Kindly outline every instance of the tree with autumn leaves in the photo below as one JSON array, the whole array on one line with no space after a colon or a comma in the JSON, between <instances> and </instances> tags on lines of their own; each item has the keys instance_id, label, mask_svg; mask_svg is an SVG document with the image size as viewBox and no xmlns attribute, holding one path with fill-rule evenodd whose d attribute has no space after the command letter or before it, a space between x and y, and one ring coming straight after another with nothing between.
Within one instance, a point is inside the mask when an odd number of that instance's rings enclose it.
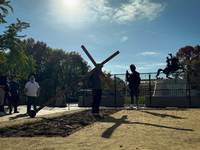
<instances>
[{"instance_id":1,"label":"tree with autumn leaves","mask_svg":"<svg viewBox=\"0 0 200 150\"><path fill-rule=\"evenodd\" d=\"M180 66L184 67L184 68L186 72L189 76L190 82L192 86L192 88L199 88L200 90L200 46L198 45L194 47L190 46L187 46L180 48L176 55L176 56L179 60ZM187 76L183 77L186 78L187 78Z\"/></svg>"}]
</instances>

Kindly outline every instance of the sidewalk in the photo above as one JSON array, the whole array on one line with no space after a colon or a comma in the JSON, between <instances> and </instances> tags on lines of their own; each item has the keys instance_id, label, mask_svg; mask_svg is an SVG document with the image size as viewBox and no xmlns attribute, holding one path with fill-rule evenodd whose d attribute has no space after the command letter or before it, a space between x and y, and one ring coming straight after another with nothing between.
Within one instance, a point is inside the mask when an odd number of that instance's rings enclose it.
<instances>
[{"instance_id":1,"label":"sidewalk","mask_svg":"<svg viewBox=\"0 0 200 150\"><path fill-rule=\"evenodd\" d=\"M7 121L12 120L20 119L29 118L29 116L25 115L27 111L27 105L21 105L17 107L19 108L18 109L19 113L15 113L9 114L9 111L8 106L5 106L5 112L6 114L2 116L0 114L0 123L3 122ZM67 107L45 107L38 112L36 116L46 115L47 114L59 113L67 111L82 109L88 109L85 107L78 107L78 104L69 104L69 106ZM37 108L39 107L38 105Z\"/></svg>"}]
</instances>

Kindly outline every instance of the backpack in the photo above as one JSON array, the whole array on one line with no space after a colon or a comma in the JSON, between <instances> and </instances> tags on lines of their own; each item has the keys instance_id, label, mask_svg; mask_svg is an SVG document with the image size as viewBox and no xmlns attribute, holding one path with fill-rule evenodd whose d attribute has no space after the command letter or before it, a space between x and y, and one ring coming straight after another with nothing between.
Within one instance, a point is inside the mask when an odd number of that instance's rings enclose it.
<instances>
[{"instance_id":1,"label":"backpack","mask_svg":"<svg viewBox=\"0 0 200 150\"><path fill-rule=\"evenodd\" d=\"M94 73L93 73L89 76L88 87L91 88L94 86Z\"/></svg>"}]
</instances>

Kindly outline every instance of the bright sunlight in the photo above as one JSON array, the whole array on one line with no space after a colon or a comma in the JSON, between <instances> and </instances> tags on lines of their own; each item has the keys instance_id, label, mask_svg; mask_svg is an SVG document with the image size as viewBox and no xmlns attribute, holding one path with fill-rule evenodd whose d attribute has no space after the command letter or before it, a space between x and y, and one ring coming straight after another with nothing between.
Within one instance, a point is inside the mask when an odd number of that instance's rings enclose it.
<instances>
[{"instance_id":1,"label":"bright sunlight","mask_svg":"<svg viewBox=\"0 0 200 150\"><path fill-rule=\"evenodd\" d=\"M64 3L70 7L75 7L79 5L79 1L77 0L63 0Z\"/></svg>"}]
</instances>

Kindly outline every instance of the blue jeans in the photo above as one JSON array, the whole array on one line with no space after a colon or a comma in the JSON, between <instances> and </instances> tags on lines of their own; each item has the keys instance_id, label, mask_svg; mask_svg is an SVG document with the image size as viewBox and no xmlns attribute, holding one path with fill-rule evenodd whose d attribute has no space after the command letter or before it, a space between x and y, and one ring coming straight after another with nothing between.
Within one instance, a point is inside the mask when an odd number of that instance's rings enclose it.
<instances>
[{"instance_id":1,"label":"blue jeans","mask_svg":"<svg viewBox=\"0 0 200 150\"><path fill-rule=\"evenodd\" d=\"M28 97L27 106L27 111L28 113L31 109L31 105L33 105L34 109L35 110L36 110L37 98L37 97L28 96L27 99Z\"/></svg>"}]
</instances>

